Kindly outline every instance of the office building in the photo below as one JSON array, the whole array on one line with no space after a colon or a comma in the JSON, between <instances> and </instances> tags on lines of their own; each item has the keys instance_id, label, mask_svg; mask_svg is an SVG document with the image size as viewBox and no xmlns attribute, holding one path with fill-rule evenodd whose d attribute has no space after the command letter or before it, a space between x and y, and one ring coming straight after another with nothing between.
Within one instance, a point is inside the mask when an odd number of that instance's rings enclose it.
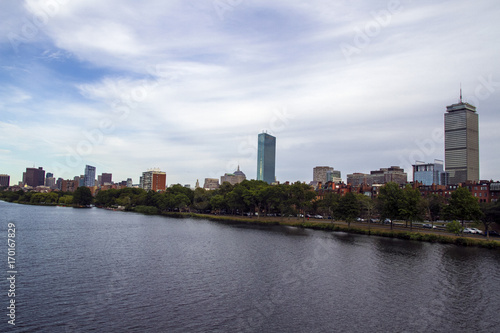
<instances>
[{"instance_id":1,"label":"office building","mask_svg":"<svg viewBox=\"0 0 500 333\"><path fill-rule=\"evenodd\" d=\"M156 192L161 191L165 191L166 187L166 173L157 169L151 169L142 173L141 182L141 188L147 191L154 191Z\"/></svg>"},{"instance_id":2,"label":"office building","mask_svg":"<svg viewBox=\"0 0 500 333\"><path fill-rule=\"evenodd\" d=\"M444 116L445 133L445 169L449 176L449 184L455 184L464 183L468 181L475 182L479 182L479 144L478 115L476 112L476 107L468 103L462 102L461 92L459 103L447 106L447 111Z\"/></svg>"},{"instance_id":3,"label":"office building","mask_svg":"<svg viewBox=\"0 0 500 333\"><path fill-rule=\"evenodd\" d=\"M381 184L385 184L389 182L394 182L400 185L407 184L407 175L401 167L397 166L392 166L388 168L382 168L378 170L371 171L370 174L359 173L347 174L347 183L353 186L368 185Z\"/></svg>"},{"instance_id":4,"label":"office building","mask_svg":"<svg viewBox=\"0 0 500 333\"><path fill-rule=\"evenodd\" d=\"M318 166L314 168L313 169L313 183L320 183L325 184L330 181L336 183L340 183L341 181L341 172L337 170L336 169L335 171L333 167L323 166Z\"/></svg>"},{"instance_id":5,"label":"office building","mask_svg":"<svg viewBox=\"0 0 500 333\"><path fill-rule=\"evenodd\" d=\"M444 174L444 162L440 160L435 160L434 163L426 163L418 161L413 166L413 181L429 186L434 184L437 185L446 185L446 178Z\"/></svg>"},{"instance_id":6,"label":"office building","mask_svg":"<svg viewBox=\"0 0 500 333\"><path fill-rule=\"evenodd\" d=\"M207 190L214 190L219 188L219 180L216 178L205 178L204 186L203 188Z\"/></svg>"},{"instance_id":7,"label":"office building","mask_svg":"<svg viewBox=\"0 0 500 333\"><path fill-rule=\"evenodd\" d=\"M313 169L313 182L318 182L316 183L322 182L320 183L325 184L327 181L327 172L332 171L333 171L333 168L332 167L324 166L318 166L314 168Z\"/></svg>"},{"instance_id":8,"label":"office building","mask_svg":"<svg viewBox=\"0 0 500 333\"><path fill-rule=\"evenodd\" d=\"M46 186L52 189L56 189L57 188L56 183L56 179L54 178L52 173L47 173L46 175L45 182L45 186Z\"/></svg>"},{"instance_id":9,"label":"office building","mask_svg":"<svg viewBox=\"0 0 500 333\"><path fill-rule=\"evenodd\" d=\"M5 187L9 187L10 185L10 176L6 174L0 174L0 186Z\"/></svg>"},{"instance_id":10,"label":"office building","mask_svg":"<svg viewBox=\"0 0 500 333\"><path fill-rule=\"evenodd\" d=\"M92 187L95 186L96 170L96 169L94 166L86 165L85 170L83 185L84 186L88 187Z\"/></svg>"},{"instance_id":11,"label":"office building","mask_svg":"<svg viewBox=\"0 0 500 333\"><path fill-rule=\"evenodd\" d=\"M27 172L23 173L23 181L24 185L31 186L31 187L44 186L45 182L45 170L41 167L37 168L26 168L26 171Z\"/></svg>"},{"instance_id":12,"label":"office building","mask_svg":"<svg viewBox=\"0 0 500 333\"><path fill-rule=\"evenodd\" d=\"M222 183L227 182L233 185L240 183L244 180L246 179L246 175L241 171L240 170L239 165L236 172L235 170L235 172L231 174L229 173L225 173L224 176L221 176L221 184L224 184Z\"/></svg>"},{"instance_id":13,"label":"office building","mask_svg":"<svg viewBox=\"0 0 500 333\"><path fill-rule=\"evenodd\" d=\"M258 135L258 145L257 168L257 180L261 180L271 184L275 182L275 169L276 147L276 138L266 133L262 133Z\"/></svg>"},{"instance_id":14,"label":"office building","mask_svg":"<svg viewBox=\"0 0 500 333\"><path fill-rule=\"evenodd\" d=\"M100 185L108 185L112 184L112 174L110 173L104 173L99 177L101 178Z\"/></svg>"},{"instance_id":15,"label":"office building","mask_svg":"<svg viewBox=\"0 0 500 333\"><path fill-rule=\"evenodd\" d=\"M326 171L326 181L328 182L332 182L338 184L342 182L341 176L341 172L337 170Z\"/></svg>"},{"instance_id":16,"label":"office building","mask_svg":"<svg viewBox=\"0 0 500 333\"><path fill-rule=\"evenodd\" d=\"M62 180L61 183L61 191L66 192L73 192L79 187L79 177L74 177L78 179L78 180Z\"/></svg>"},{"instance_id":17,"label":"office building","mask_svg":"<svg viewBox=\"0 0 500 333\"><path fill-rule=\"evenodd\" d=\"M61 190L62 188L62 183L64 180L63 178L59 177L56 182L56 185L57 189Z\"/></svg>"}]
</instances>

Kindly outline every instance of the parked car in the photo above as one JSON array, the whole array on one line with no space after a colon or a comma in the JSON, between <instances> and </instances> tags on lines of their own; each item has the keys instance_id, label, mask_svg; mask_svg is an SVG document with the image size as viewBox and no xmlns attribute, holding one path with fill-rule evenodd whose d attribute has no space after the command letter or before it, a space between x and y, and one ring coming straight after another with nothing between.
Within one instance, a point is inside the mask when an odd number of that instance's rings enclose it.
<instances>
[{"instance_id":1,"label":"parked car","mask_svg":"<svg viewBox=\"0 0 500 333\"><path fill-rule=\"evenodd\" d=\"M479 234L483 234L483 231L479 230L481 229L475 228L470 228L475 232L473 233Z\"/></svg>"},{"instance_id":2,"label":"parked car","mask_svg":"<svg viewBox=\"0 0 500 333\"><path fill-rule=\"evenodd\" d=\"M463 233L468 233L472 234L475 233L471 228L465 228L463 231Z\"/></svg>"},{"instance_id":3,"label":"parked car","mask_svg":"<svg viewBox=\"0 0 500 333\"><path fill-rule=\"evenodd\" d=\"M359 218L359 217L355 220L358 222L364 222L366 221L362 218Z\"/></svg>"},{"instance_id":4,"label":"parked car","mask_svg":"<svg viewBox=\"0 0 500 333\"><path fill-rule=\"evenodd\" d=\"M386 224L390 224L391 222L392 221L388 218L386 218L383 223Z\"/></svg>"},{"instance_id":5,"label":"parked car","mask_svg":"<svg viewBox=\"0 0 500 333\"><path fill-rule=\"evenodd\" d=\"M489 236L496 237L500 237L500 235L497 231L491 230L487 233L489 233Z\"/></svg>"},{"instance_id":6,"label":"parked car","mask_svg":"<svg viewBox=\"0 0 500 333\"><path fill-rule=\"evenodd\" d=\"M314 218L319 219L323 219L323 216L321 215L315 215Z\"/></svg>"},{"instance_id":7,"label":"parked car","mask_svg":"<svg viewBox=\"0 0 500 333\"><path fill-rule=\"evenodd\" d=\"M422 225L423 228L427 228L436 229L436 226L432 226L434 225L427 223Z\"/></svg>"}]
</instances>

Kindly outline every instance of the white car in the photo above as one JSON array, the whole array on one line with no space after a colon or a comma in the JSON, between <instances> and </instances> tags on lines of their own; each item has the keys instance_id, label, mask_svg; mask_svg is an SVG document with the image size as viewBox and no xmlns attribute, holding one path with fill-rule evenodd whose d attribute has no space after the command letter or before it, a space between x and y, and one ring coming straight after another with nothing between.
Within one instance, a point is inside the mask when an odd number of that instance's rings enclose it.
<instances>
[{"instance_id":1,"label":"white car","mask_svg":"<svg viewBox=\"0 0 500 333\"><path fill-rule=\"evenodd\" d=\"M480 230L476 228L469 228L476 234L482 234L484 233Z\"/></svg>"},{"instance_id":2,"label":"white car","mask_svg":"<svg viewBox=\"0 0 500 333\"><path fill-rule=\"evenodd\" d=\"M465 228L463 231L463 233L471 233L469 234L475 233L471 228Z\"/></svg>"}]
</instances>

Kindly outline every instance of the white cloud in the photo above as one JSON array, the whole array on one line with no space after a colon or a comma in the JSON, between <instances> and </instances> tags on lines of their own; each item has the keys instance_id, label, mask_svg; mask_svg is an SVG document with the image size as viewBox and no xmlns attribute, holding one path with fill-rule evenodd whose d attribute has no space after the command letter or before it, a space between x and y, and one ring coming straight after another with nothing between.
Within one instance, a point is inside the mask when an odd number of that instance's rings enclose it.
<instances>
[{"instance_id":1,"label":"white cloud","mask_svg":"<svg viewBox=\"0 0 500 333\"><path fill-rule=\"evenodd\" d=\"M1 149L54 159L69 166L68 176L81 173L81 164L93 163L115 174L114 179L137 178L147 168L157 165L169 173L169 182L191 182L231 171L239 161L247 177L255 176L255 145L257 133L266 129L278 137L277 175L279 180L310 180L314 165L330 165L344 172L367 171L398 163L418 148L417 141L427 138L435 128L441 128L446 105L456 102L460 81L465 95L478 103L480 118L497 125L494 113L498 100L500 69L497 59L500 49L497 39L499 9L495 1L416 2L400 0L400 9L390 16L376 18L387 13L389 2L263 1L232 2L232 7L222 13L210 2L153 0L139 3L130 1L55 1L59 6L46 7L45 2L27 1L24 6L5 7L5 21L0 21L0 32L17 31L22 34L23 18L40 18L38 32L24 43L30 47L20 51L16 60L1 66L8 82L0 91L0 112L9 119L0 120L8 145L2 144ZM498 178L494 165L498 135L491 125L482 128L481 163L488 178ZM366 44L356 43L356 33L378 22L380 30L373 30ZM66 162L68 151L82 150L90 141L91 148L74 163ZM358 49L348 60L340 47L345 43ZM426 159L442 158L442 147L436 144L435 152L426 155ZM495 83L489 91L480 80L491 76ZM11 47L4 36L2 47Z\"/></svg>"}]
</instances>

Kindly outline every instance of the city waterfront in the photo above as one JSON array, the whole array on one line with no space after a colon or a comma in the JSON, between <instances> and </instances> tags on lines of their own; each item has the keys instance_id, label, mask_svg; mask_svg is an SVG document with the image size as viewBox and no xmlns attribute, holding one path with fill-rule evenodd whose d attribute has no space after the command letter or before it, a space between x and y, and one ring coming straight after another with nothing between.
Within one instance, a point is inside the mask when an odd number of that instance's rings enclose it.
<instances>
[{"instance_id":1,"label":"city waterfront","mask_svg":"<svg viewBox=\"0 0 500 333\"><path fill-rule=\"evenodd\" d=\"M104 210L20 205L0 201L1 240L7 252L9 223L15 226L15 297L8 297L9 283L3 278L1 303L6 315L10 299L15 299L15 326L8 323L9 317L4 314L0 331L27 332L301 332L468 332L473 331L496 332L500 323L498 314L500 273L500 251L333 232L325 232L292 227L229 225L204 220L178 219ZM2 273L8 278L7 258Z\"/></svg>"}]
</instances>

